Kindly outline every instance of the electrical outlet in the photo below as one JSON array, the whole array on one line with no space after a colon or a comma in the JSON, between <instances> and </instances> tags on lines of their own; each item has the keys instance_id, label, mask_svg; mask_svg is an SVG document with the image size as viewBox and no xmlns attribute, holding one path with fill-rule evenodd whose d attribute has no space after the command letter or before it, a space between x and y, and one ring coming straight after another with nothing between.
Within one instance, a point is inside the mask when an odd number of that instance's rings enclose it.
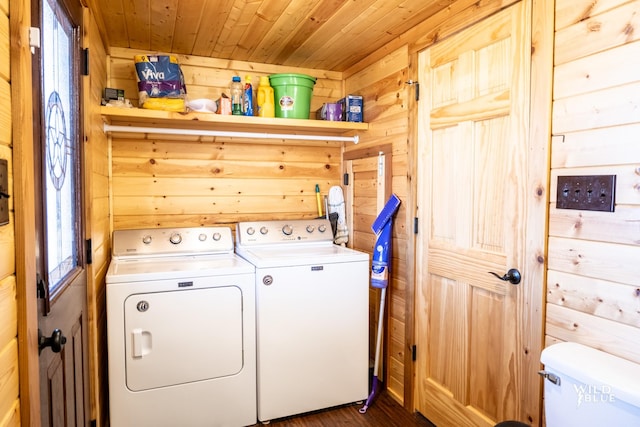
<instances>
[{"instance_id":1,"label":"electrical outlet","mask_svg":"<svg viewBox=\"0 0 640 427\"><path fill-rule=\"evenodd\" d=\"M584 176L558 176L557 185L557 192L556 207L559 209L571 209L597 211L614 212L615 202L615 187L616 175L588 175Z\"/></svg>"}]
</instances>

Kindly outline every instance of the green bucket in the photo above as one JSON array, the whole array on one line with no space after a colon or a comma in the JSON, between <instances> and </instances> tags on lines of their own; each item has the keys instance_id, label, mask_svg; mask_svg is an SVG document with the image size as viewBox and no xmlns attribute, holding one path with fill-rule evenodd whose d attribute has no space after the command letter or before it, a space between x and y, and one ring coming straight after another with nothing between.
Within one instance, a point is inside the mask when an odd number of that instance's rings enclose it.
<instances>
[{"instance_id":1,"label":"green bucket","mask_svg":"<svg viewBox=\"0 0 640 427\"><path fill-rule=\"evenodd\" d=\"M309 119L310 115L310 106L311 98L316 79L314 77L302 74L275 74L270 76L270 83L274 91L275 117L284 118Z\"/></svg>"}]
</instances>

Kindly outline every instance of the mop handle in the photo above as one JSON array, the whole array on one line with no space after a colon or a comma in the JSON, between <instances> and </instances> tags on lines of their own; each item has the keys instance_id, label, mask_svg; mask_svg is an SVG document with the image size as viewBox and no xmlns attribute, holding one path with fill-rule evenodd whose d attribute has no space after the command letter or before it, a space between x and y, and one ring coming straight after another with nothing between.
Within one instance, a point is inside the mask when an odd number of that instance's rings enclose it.
<instances>
[{"instance_id":1,"label":"mop handle","mask_svg":"<svg viewBox=\"0 0 640 427\"><path fill-rule=\"evenodd\" d=\"M382 288L380 296L380 309L379 314L377 335L376 348L374 363L374 375L378 376L380 354L382 345L382 338L384 315L384 311L386 295L386 288Z\"/></svg>"}]
</instances>

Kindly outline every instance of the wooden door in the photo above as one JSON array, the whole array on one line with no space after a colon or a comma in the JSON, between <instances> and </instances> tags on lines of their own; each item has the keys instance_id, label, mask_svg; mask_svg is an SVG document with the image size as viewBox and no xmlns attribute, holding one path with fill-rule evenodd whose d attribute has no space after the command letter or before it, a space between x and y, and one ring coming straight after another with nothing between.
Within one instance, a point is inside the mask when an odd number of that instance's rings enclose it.
<instances>
[{"instance_id":1,"label":"wooden door","mask_svg":"<svg viewBox=\"0 0 640 427\"><path fill-rule=\"evenodd\" d=\"M76 0L42 0L37 3L37 13L31 18L41 32L40 49L34 52L33 70L34 88L34 132L36 233L37 237L36 261L38 296L38 318L40 382L40 425L44 427L57 427L88 426L90 422L89 408L87 327L88 321L86 306L87 262L85 231L85 213L82 197L84 185L83 137L81 115L81 51L82 5Z\"/></svg>"},{"instance_id":2,"label":"wooden door","mask_svg":"<svg viewBox=\"0 0 640 427\"><path fill-rule=\"evenodd\" d=\"M543 286L527 281L525 242L528 118L529 55L528 44L529 24L527 6L520 2L435 45L419 55L420 79L423 95L419 102L419 164L418 201L420 225L417 247L417 354L416 405L418 410L439 427L490 426L505 420L529 421L538 417L526 414L529 406L524 397L539 394L526 388L539 389L539 383L531 380L536 374L527 370L525 341L527 337L525 289L529 286ZM489 272L502 276L511 268L521 271L522 283L514 284L497 278Z\"/></svg>"},{"instance_id":3,"label":"wooden door","mask_svg":"<svg viewBox=\"0 0 640 427\"><path fill-rule=\"evenodd\" d=\"M58 329L65 340L59 351L47 347L43 349L40 355L40 386L41 408L41 425L54 427L89 426L88 401L88 367L86 334L87 320L85 313L86 297L85 289L86 285L86 274L82 274L65 291L52 307L50 314L39 318L39 331L48 338L55 338L54 331Z\"/></svg>"}]
</instances>

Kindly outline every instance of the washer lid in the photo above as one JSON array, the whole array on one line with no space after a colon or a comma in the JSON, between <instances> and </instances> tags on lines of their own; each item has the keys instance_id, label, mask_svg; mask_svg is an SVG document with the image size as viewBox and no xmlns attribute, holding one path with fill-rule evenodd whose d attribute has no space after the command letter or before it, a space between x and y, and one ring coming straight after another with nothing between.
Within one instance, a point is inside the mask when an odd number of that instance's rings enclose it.
<instances>
[{"instance_id":1,"label":"washer lid","mask_svg":"<svg viewBox=\"0 0 640 427\"><path fill-rule=\"evenodd\" d=\"M348 248L332 244L326 245L312 245L298 244L294 245L284 244L278 245L274 245L255 247L248 247L236 246L236 253L250 262L258 268L265 267L283 267L301 265L323 264L330 263L341 263L362 261L369 262L369 254Z\"/></svg>"},{"instance_id":2,"label":"washer lid","mask_svg":"<svg viewBox=\"0 0 640 427\"><path fill-rule=\"evenodd\" d=\"M191 278L230 275L254 272L254 266L232 253L228 254L211 255L175 256L160 258L113 259L110 265L106 277L106 284L169 279Z\"/></svg>"}]
</instances>

